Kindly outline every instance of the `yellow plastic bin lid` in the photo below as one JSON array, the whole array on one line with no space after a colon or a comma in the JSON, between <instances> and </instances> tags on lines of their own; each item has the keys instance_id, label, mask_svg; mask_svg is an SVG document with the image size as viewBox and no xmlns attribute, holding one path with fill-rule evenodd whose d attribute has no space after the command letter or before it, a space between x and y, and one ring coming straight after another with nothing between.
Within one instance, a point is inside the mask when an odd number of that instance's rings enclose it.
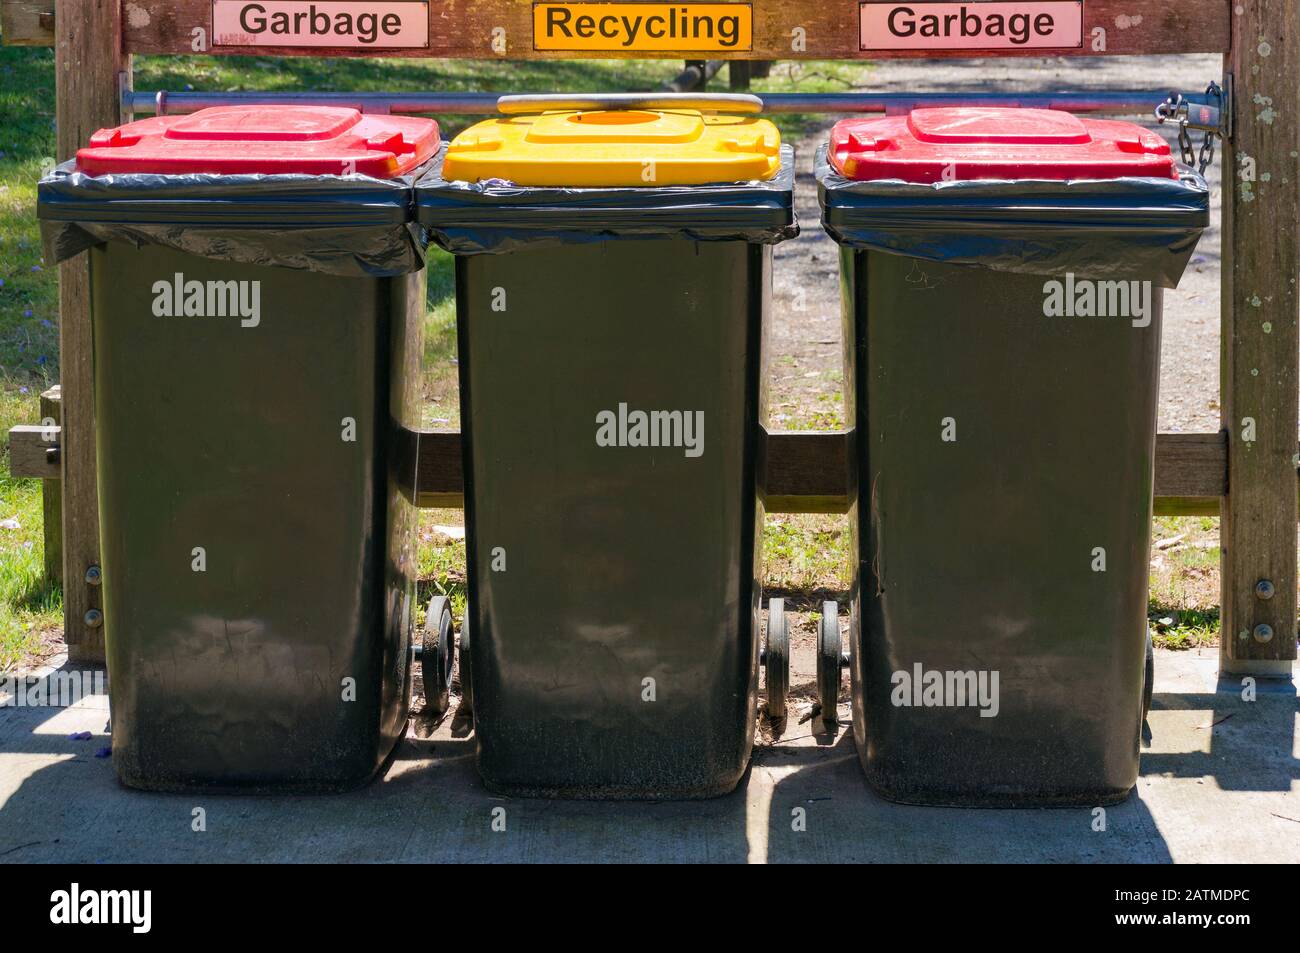
<instances>
[{"instance_id":1,"label":"yellow plastic bin lid","mask_svg":"<svg viewBox=\"0 0 1300 953\"><path fill-rule=\"evenodd\" d=\"M444 180L473 182L497 178L527 187L644 187L766 180L772 178L780 168L780 134L774 123L756 117L762 101L750 96L657 96L618 95L593 97L503 96L498 107L505 115L478 123L455 137L448 147L442 171Z\"/></svg>"}]
</instances>

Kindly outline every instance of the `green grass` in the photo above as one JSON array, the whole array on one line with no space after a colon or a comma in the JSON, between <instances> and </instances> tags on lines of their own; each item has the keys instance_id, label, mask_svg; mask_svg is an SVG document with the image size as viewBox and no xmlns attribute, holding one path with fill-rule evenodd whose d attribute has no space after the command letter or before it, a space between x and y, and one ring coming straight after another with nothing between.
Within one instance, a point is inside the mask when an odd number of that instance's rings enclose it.
<instances>
[{"instance_id":1,"label":"green grass","mask_svg":"<svg viewBox=\"0 0 1300 953\"><path fill-rule=\"evenodd\" d=\"M1154 644L1167 649L1189 649L1217 645L1220 628L1219 610L1217 606L1206 609L1190 609L1174 610L1171 614L1166 608L1152 603L1149 614L1149 626Z\"/></svg>"},{"instance_id":2,"label":"green grass","mask_svg":"<svg viewBox=\"0 0 1300 953\"><path fill-rule=\"evenodd\" d=\"M0 54L0 140L0 432L18 423L38 423L40 393L58 377L57 284L54 273L44 267L34 216L35 182L52 162L54 140L53 51L2 48ZM40 481L9 479L7 443L0 464L0 521L19 528L0 528L0 672L35 653L45 638L61 626L61 593L44 585Z\"/></svg>"},{"instance_id":3,"label":"green grass","mask_svg":"<svg viewBox=\"0 0 1300 953\"><path fill-rule=\"evenodd\" d=\"M418 550L420 620L429 601L434 595L444 595L451 599L453 616L458 625L464 614L467 596L466 577L466 549L464 540L453 540L437 530L437 526L463 526L463 510L424 510L421 514Z\"/></svg>"},{"instance_id":4,"label":"green grass","mask_svg":"<svg viewBox=\"0 0 1300 953\"><path fill-rule=\"evenodd\" d=\"M40 390L56 377L58 360L57 311L57 284L54 274L45 268L34 218L35 184L44 169L53 163L54 142L53 56L50 50L0 49L0 115L6 117L0 127L0 283L0 375L6 385L27 386L33 408Z\"/></svg>"},{"instance_id":5,"label":"green grass","mask_svg":"<svg viewBox=\"0 0 1300 953\"><path fill-rule=\"evenodd\" d=\"M1149 623L1155 645L1175 649L1186 649L1216 644L1219 632L1219 521L1217 517L1157 517L1153 524L1153 566L1150 576ZM1172 546L1161 548L1161 541Z\"/></svg>"},{"instance_id":6,"label":"green grass","mask_svg":"<svg viewBox=\"0 0 1300 953\"><path fill-rule=\"evenodd\" d=\"M453 256L431 246L427 260L429 309L425 318L422 396L424 401L421 413L422 426L431 429L458 429L460 425Z\"/></svg>"},{"instance_id":7,"label":"green grass","mask_svg":"<svg viewBox=\"0 0 1300 953\"><path fill-rule=\"evenodd\" d=\"M816 590L845 591L849 586L852 561L850 550L850 531L847 517L815 514L772 514L767 517L763 538L764 582L766 588L787 592L811 592Z\"/></svg>"},{"instance_id":8,"label":"green grass","mask_svg":"<svg viewBox=\"0 0 1300 953\"><path fill-rule=\"evenodd\" d=\"M37 480L15 480L8 477L8 450L6 445L0 465L4 475L0 477L0 637L0 671L6 671L20 660L37 654L61 626L61 590L45 583L43 568L43 531L41 483ZM11 425L35 420L35 412L29 412L31 403L18 385L0 389L0 427L6 432Z\"/></svg>"}]
</instances>

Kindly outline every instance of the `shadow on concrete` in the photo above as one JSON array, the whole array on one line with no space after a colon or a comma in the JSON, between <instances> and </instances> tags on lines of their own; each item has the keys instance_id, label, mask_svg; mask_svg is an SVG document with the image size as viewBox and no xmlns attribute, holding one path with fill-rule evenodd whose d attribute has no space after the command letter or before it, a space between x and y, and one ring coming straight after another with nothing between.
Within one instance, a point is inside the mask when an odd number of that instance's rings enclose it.
<instances>
[{"instance_id":1,"label":"shadow on concrete","mask_svg":"<svg viewBox=\"0 0 1300 953\"><path fill-rule=\"evenodd\" d=\"M1289 792L1300 777L1300 762L1295 755L1296 685L1289 679L1258 679L1253 687L1258 696L1274 703L1251 702L1243 698L1244 687L1240 678L1221 677L1214 692L1160 693L1153 698L1152 711L1194 713L1194 723L1179 725L1178 734L1191 740L1173 746L1163 745L1161 736L1153 731L1150 748L1142 754L1142 773L1171 777L1212 780L1226 791Z\"/></svg>"},{"instance_id":2,"label":"shadow on concrete","mask_svg":"<svg viewBox=\"0 0 1300 953\"><path fill-rule=\"evenodd\" d=\"M794 719L777 739L756 745L752 764L735 793L714 800L690 802L551 801L497 797L482 786L475 767L475 740L454 712L426 737L407 735L382 777L362 789L342 795L286 796L159 794L128 790L117 783L110 761L93 755L108 743L106 698L93 697L68 708L0 708L0 862L222 861L627 862L1162 862L1199 859L1240 838L1241 823L1255 824L1254 860L1296 859L1296 839L1283 836L1296 822L1285 798L1296 776L1294 685L1261 693L1259 702L1246 703L1233 683L1220 692L1156 692L1152 748L1144 752L1138 789L1127 801L1106 809L1104 831L1091 808L1024 810L931 808L894 804L874 795L865 782L849 731L821 737Z\"/></svg>"},{"instance_id":3,"label":"shadow on concrete","mask_svg":"<svg viewBox=\"0 0 1300 953\"><path fill-rule=\"evenodd\" d=\"M813 748L774 746L763 753L762 764L784 774L771 791L765 859L770 862L799 862L811 854L835 863L1045 863L1169 862L1173 859L1146 805L1136 795L1097 814L1089 807L1024 810L914 806L891 802L876 794L864 779L851 731L842 727L833 746Z\"/></svg>"}]
</instances>

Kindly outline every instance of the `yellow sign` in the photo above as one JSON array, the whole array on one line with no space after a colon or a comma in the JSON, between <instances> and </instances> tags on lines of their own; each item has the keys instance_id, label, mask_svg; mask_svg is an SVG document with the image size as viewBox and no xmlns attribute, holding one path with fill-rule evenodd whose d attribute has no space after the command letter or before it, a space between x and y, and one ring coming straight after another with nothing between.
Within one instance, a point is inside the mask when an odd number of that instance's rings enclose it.
<instances>
[{"instance_id":1,"label":"yellow sign","mask_svg":"<svg viewBox=\"0 0 1300 953\"><path fill-rule=\"evenodd\" d=\"M653 3L597 2L574 3L538 2L533 7L534 49L540 51L714 52L747 51L752 49L753 11L749 3Z\"/></svg>"}]
</instances>

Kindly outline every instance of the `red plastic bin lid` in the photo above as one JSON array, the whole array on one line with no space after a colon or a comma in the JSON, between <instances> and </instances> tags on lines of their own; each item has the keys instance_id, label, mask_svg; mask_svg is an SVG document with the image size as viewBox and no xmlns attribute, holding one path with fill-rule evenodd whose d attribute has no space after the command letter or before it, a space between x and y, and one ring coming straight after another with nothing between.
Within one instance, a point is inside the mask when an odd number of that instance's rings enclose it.
<instances>
[{"instance_id":1,"label":"red plastic bin lid","mask_svg":"<svg viewBox=\"0 0 1300 953\"><path fill-rule=\"evenodd\" d=\"M905 116L843 120L832 127L829 159L840 175L857 180L897 179L918 183L988 179L1032 179L1043 180L1108 179L1129 176L1179 178L1169 145L1161 136L1128 122L1079 118L1065 111L1010 107L944 107L915 109Z\"/></svg>"},{"instance_id":2,"label":"red plastic bin lid","mask_svg":"<svg viewBox=\"0 0 1300 953\"><path fill-rule=\"evenodd\" d=\"M404 174L431 158L441 143L436 121L421 118L366 115L352 108L259 105L212 107L188 115L155 117L96 132L76 155L77 170L92 175L118 173L303 174L334 175L354 173L383 178Z\"/></svg>"}]
</instances>

